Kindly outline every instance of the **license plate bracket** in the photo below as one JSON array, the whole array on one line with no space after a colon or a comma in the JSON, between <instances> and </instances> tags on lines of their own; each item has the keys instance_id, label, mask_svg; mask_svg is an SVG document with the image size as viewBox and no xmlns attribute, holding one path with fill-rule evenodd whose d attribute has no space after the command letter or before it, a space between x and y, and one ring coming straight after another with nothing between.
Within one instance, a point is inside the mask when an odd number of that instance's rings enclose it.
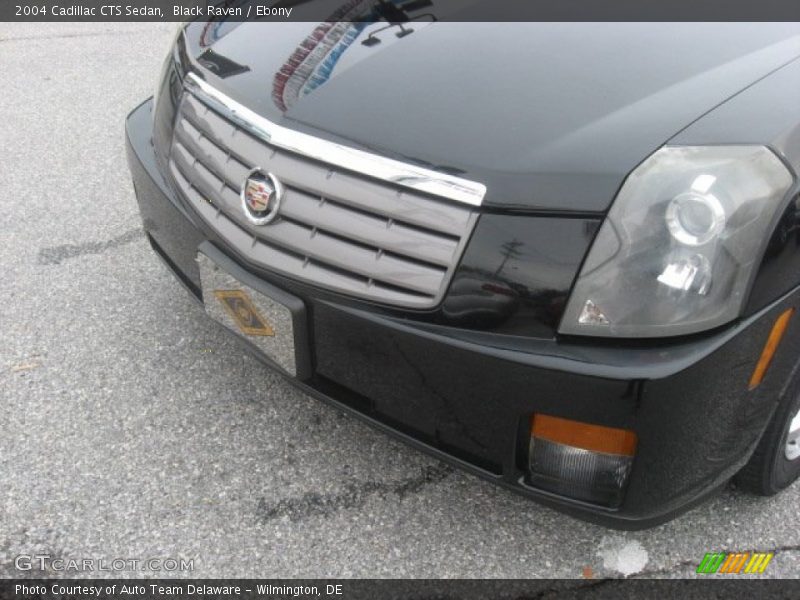
<instances>
[{"instance_id":1,"label":"license plate bracket","mask_svg":"<svg viewBox=\"0 0 800 600\"><path fill-rule=\"evenodd\" d=\"M304 380L311 376L311 369L306 306L300 299L255 277L240 267L210 243L205 242L198 249L197 258L205 308L208 315L257 349L259 355L289 376Z\"/></svg>"}]
</instances>

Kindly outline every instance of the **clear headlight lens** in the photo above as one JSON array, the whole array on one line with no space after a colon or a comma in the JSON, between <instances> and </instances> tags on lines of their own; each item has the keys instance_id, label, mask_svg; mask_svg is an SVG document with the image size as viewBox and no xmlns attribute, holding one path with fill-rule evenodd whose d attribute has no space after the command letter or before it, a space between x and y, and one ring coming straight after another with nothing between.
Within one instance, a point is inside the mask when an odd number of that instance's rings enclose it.
<instances>
[{"instance_id":1,"label":"clear headlight lens","mask_svg":"<svg viewBox=\"0 0 800 600\"><path fill-rule=\"evenodd\" d=\"M678 335L709 329L738 317L749 283L793 179L791 173L769 149L761 146L703 146L699 147L664 147L653 154L627 178L598 234L571 295L559 329L560 333L597 336L646 337Z\"/></svg>"}]
</instances>

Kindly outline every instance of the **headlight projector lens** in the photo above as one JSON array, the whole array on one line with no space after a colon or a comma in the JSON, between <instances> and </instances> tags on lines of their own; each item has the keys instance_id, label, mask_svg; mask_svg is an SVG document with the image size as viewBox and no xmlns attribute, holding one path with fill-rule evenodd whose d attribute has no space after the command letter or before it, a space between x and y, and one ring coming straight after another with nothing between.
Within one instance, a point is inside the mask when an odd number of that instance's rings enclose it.
<instances>
[{"instance_id":1,"label":"headlight projector lens","mask_svg":"<svg viewBox=\"0 0 800 600\"><path fill-rule=\"evenodd\" d=\"M680 195L673 199L667 207L665 217L668 229L673 237L679 242L688 246L701 246L713 240L725 228L725 211L719 200L711 194L697 194L693 192L688 192Z\"/></svg>"}]
</instances>

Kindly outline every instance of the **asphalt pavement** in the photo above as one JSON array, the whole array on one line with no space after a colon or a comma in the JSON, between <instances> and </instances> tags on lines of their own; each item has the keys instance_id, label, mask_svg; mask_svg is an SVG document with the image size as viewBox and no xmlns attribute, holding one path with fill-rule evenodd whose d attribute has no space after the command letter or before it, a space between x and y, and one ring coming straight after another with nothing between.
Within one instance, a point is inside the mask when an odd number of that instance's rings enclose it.
<instances>
[{"instance_id":1,"label":"asphalt pavement","mask_svg":"<svg viewBox=\"0 0 800 600\"><path fill-rule=\"evenodd\" d=\"M800 573L800 485L770 499L756 498L730 488L680 518L651 530L623 533L575 520L448 467L299 392L251 358L203 313L152 253L144 237L125 159L123 129L125 113L151 94L175 24L0 24L0 449L0 577L36 574L17 570L17 557L41 554L64 559L181 559L193 561L193 570L170 572L175 576L220 577L653 577L690 577L707 551L776 551L765 577L797 577ZM157 575L165 572L148 568L116 575Z\"/></svg>"}]
</instances>

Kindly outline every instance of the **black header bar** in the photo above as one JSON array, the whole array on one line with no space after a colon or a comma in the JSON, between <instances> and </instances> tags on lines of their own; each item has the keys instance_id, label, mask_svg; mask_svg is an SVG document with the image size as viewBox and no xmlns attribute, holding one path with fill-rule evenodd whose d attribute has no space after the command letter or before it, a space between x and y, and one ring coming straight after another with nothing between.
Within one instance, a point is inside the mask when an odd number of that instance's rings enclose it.
<instances>
[{"instance_id":1,"label":"black header bar","mask_svg":"<svg viewBox=\"0 0 800 600\"><path fill-rule=\"evenodd\" d=\"M626 22L659 21L752 21L800 21L800 2L793 0L227 0L0 0L0 21L43 22L145 22L201 20L256 21L282 22L287 21L321 22L336 19L336 14L359 15L348 19L399 22L421 18L434 18L441 21L487 22L555 21Z\"/></svg>"},{"instance_id":2,"label":"black header bar","mask_svg":"<svg viewBox=\"0 0 800 600\"><path fill-rule=\"evenodd\" d=\"M800 594L800 580L759 580L731 577L708 576L698 580L579 580L283 580L121 579L44 579L0 580L0 600L69 600L73 599L132 600L222 599L227 600L302 599L349 600L437 599L442 600L557 598L633 599L658 597L691 599L720 598L731 599L761 597L797 598Z\"/></svg>"}]
</instances>

